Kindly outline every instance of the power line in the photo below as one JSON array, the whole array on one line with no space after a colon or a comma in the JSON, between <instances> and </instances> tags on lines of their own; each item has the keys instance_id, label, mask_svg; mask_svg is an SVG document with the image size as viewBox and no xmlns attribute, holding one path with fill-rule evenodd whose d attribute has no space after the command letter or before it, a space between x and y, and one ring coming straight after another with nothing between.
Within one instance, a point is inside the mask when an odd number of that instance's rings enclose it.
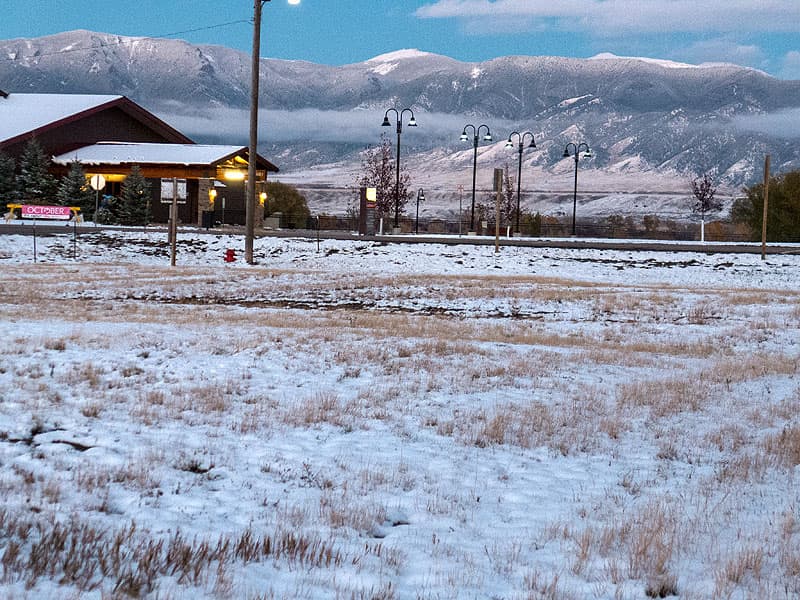
<instances>
[{"instance_id":1,"label":"power line","mask_svg":"<svg viewBox=\"0 0 800 600\"><path fill-rule=\"evenodd\" d=\"M100 48L108 48L130 44L143 40L151 40L169 38L180 35L221 28L241 24L249 24L253 22L245 19L238 20L201 27L152 36L136 36L136 39L130 39L120 40L116 42L103 42L99 45L95 46L63 49L57 51L40 53L34 56L25 57L15 56L14 58L6 57L0 57L0 62L15 62L31 58L38 58L66 54L76 52L94 50Z\"/></svg>"}]
</instances>

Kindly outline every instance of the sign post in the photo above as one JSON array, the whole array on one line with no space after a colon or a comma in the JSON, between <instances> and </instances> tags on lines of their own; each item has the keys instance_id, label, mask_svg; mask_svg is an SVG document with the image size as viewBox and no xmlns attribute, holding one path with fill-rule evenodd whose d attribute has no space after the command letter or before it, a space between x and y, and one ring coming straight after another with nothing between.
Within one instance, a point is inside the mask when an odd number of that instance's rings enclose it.
<instances>
[{"instance_id":1,"label":"sign post","mask_svg":"<svg viewBox=\"0 0 800 600\"><path fill-rule=\"evenodd\" d=\"M459 232L458 234L460 238L462 235L463 207L462 209L462 199L464 188L462 184L459 184L457 187L459 195Z\"/></svg>"},{"instance_id":2,"label":"sign post","mask_svg":"<svg viewBox=\"0 0 800 600\"><path fill-rule=\"evenodd\" d=\"M106 182L105 178L99 174L94 174L90 179L90 186L96 191L96 195L95 212L93 216L93 220L96 227L97 225L97 214L99 207L99 198L100 190L104 189Z\"/></svg>"},{"instance_id":3,"label":"sign post","mask_svg":"<svg viewBox=\"0 0 800 600\"><path fill-rule=\"evenodd\" d=\"M495 253L499 253L500 220L500 210L501 198L503 187L503 176L504 172L503 169L494 168L493 188L496 193L496 224L495 231L496 235L495 246Z\"/></svg>"},{"instance_id":4,"label":"sign post","mask_svg":"<svg viewBox=\"0 0 800 600\"><path fill-rule=\"evenodd\" d=\"M375 224L374 215L376 207L377 195L377 189L370 187L360 187L360 194L359 223L359 235L375 235Z\"/></svg>"},{"instance_id":5,"label":"sign post","mask_svg":"<svg viewBox=\"0 0 800 600\"><path fill-rule=\"evenodd\" d=\"M73 210L77 211L76 207L62 206L38 205L30 205L24 204L20 206L22 219L33 219L33 252L34 262L37 262L37 246L36 223L38 219L55 220L69 220L72 214Z\"/></svg>"}]
</instances>

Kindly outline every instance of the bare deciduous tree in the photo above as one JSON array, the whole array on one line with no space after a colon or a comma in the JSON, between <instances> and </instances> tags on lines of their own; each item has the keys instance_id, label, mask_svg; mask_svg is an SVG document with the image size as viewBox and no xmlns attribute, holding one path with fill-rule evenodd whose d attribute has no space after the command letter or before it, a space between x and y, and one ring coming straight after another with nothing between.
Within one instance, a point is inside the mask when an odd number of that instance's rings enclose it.
<instances>
[{"instance_id":1,"label":"bare deciduous tree","mask_svg":"<svg viewBox=\"0 0 800 600\"><path fill-rule=\"evenodd\" d=\"M705 213L715 211L720 209L722 205L721 201L715 198L716 188L713 181L713 178L706 173L701 177L694 178L691 182L691 187L695 200L693 208L693 212L700 213L703 220L705 219Z\"/></svg>"},{"instance_id":2,"label":"bare deciduous tree","mask_svg":"<svg viewBox=\"0 0 800 600\"><path fill-rule=\"evenodd\" d=\"M392 145L387 136L383 134L379 145L369 148L362 153L361 171L356 179L356 187L374 187L377 191L376 213L379 217L388 216L394 213L395 204L396 171L395 160ZM399 211L402 215L411 195L410 189L410 177L405 168L401 164L400 175L399 198Z\"/></svg>"}]
</instances>

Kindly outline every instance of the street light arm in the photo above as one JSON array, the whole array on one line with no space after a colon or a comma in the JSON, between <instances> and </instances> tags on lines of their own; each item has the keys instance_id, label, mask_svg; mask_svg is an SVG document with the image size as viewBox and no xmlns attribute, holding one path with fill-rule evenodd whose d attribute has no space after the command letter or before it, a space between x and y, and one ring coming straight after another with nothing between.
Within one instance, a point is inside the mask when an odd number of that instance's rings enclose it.
<instances>
[{"instance_id":1,"label":"street light arm","mask_svg":"<svg viewBox=\"0 0 800 600\"><path fill-rule=\"evenodd\" d=\"M531 148L536 148L534 136L531 132L527 131L523 133L517 131L513 131L509 136L506 145L508 147L512 149L514 145L513 138L516 135L519 152L522 153L522 151L525 146L525 140L530 136L530 144L526 147Z\"/></svg>"},{"instance_id":2,"label":"street light arm","mask_svg":"<svg viewBox=\"0 0 800 600\"><path fill-rule=\"evenodd\" d=\"M399 120L399 115L398 111L394 108L390 108L386 110L382 126L390 126L391 124L389 120L389 114L390 112L394 112L396 121Z\"/></svg>"},{"instance_id":3,"label":"street light arm","mask_svg":"<svg viewBox=\"0 0 800 600\"><path fill-rule=\"evenodd\" d=\"M521 137L520 140L520 144L522 147L527 136L530 136L531 140L530 145L527 147L532 148L536 148L535 139L533 133L529 132L525 132Z\"/></svg>"},{"instance_id":4,"label":"street light arm","mask_svg":"<svg viewBox=\"0 0 800 600\"><path fill-rule=\"evenodd\" d=\"M417 126L417 125L414 113L412 109L410 108L404 108L401 112L399 116L399 120L402 121L402 117L406 112L410 113L411 117L407 124L410 126Z\"/></svg>"}]
</instances>

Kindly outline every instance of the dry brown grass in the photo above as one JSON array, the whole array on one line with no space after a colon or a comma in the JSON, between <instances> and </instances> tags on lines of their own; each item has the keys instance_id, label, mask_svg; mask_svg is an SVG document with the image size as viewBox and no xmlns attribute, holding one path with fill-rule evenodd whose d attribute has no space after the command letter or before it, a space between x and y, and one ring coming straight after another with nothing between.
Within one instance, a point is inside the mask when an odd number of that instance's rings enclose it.
<instances>
[{"instance_id":1,"label":"dry brown grass","mask_svg":"<svg viewBox=\"0 0 800 600\"><path fill-rule=\"evenodd\" d=\"M568 559L559 571L519 564L520 548L512 542L488 547L493 573L521 578L526 598L570 598L569 578L592 582L598 596L609 597L635 579L637 595L656 597L677 591L683 599L700 596L676 577L676 561L688 555L704 562L721 596L755 593L778 580L788 586L800 576L796 507L782 515L772 543L747 539L738 550L719 556L697 558L699 546L719 539L686 523L718 524L713 503L749 490L748 485L790 475L800 462L800 429L794 424L800 403L800 388L774 399L767 386L797 378L800 360L793 350L777 351L770 344L753 354L754 343L772 343L779 328L796 328L800 319L797 293L600 284L532 277L443 277L433 285L428 277L293 272L262 269L229 271L100 265L84 278L59 282L52 266L11 267L17 285L0 287L0 296L20 319L39 319L57 301L74 326L72 333L49 336L16 335L0 354L0 369L13 373L23 408L46 416L51 405L74 403L75 420L83 424L125 413L147 427L224 425L242 434L269 438L284 428L356 430L382 426L400 436L441 435L482 451L528 457L532 448L546 448L557 457L607 456L610 465L636 444L637 451L657 457L656 475L621 471L617 486L569 524L554 525L542 535L558 541ZM234 563L264 560L267 536L270 556L296 568L314 569L377 557L390 573L403 568L404 553L370 540L362 553L338 551L332 539L303 533L321 525L342 538L367 535L386 518L386 507L370 498L398 490L414 492L419 512L469 525L477 502L469 490L446 489L406 464L339 465L330 471L309 462L288 466L277 460L262 467L261 476L307 489L311 502L275 505L274 514L284 528L258 540L252 530L217 540L155 539L94 529L89 543L113 553L110 539L155 566L114 571L117 592L143 594L166 563L182 581L196 581L223 596L230 590ZM40 509L63 499L71 485L98 498L97 510L107 510L108 490L116 485L154 496L161 486L159 467L197 474L210 467L211 458L187 451L180 461L174 452L130 460L122 467L98 469L81 462L70 479L40 477L18 464L0 485L3 494L28 493ZM7 527L3 563L28 578L56 567L28 566L30 541L57 534L31 522ZM237 362L237 369L187 380L173 377L167 368L147 361L155 349L176 357L199 352L211 362ZM70 358L82 347L94 351L114 346L100 334L81 328L82 322L121 323L142 334L127 345L128 355L99 361ZM427 550L433 558L458 556L462 563L439 576L456 588L471 576L466 552L435 539ZM251 385L250 374L267 365L303 380L295 392ZM415 300L452 303L452 313L380 307L386 299ZM105 576L87 574L98 559L88 550L86 567L68 566L70 580L89 589ZM502 310L490 315L462 310L460 304L496 299ZM314 373L335 372L337 386L315 388ZM652 490L668 480L684 494L676 500ZM16 363L36 351L47 358L26 369ZM75 397L58 398L53 390L67 383ZM159 325L178 331L180 341L164 338ZM381 598L397 595L392 588L373 589ZM346 307L336 308L331 301L339 297ZM215 565L207 556L225 556Z\"/></svg>"},{"instance_id":2,"label":"dry brown grass","mask_svg":"<svg viewBox=\"0 0 800 600\"><path fill-rule=\"evenodd\" d=\"M778 433L767 435L762 444L763 449L771 461L772 461L778 466L790 470L800 464L800 425L792 425L786 427Z\"/></svg>"},{"instance_id":3,"label":"dry brown grass","mask_svg":"<svg viewBox=\"0 0 800 600\"><path fill-rule=\"evenodd\" d=\"M647 407L655 418L671 416L683 412L696 412L705 406L709 399L710 391L703 383L700 375L690 375L649 381L638 381L620 384L617 388L617 401L619 406L624 409Z\"/></svg>"},{"instance_id":4,"label":"dry brown grass","mask_svg":"<svg viewBox=\"0 0 800 600\"><path fill-rule=\"evenodd\" d=\"M330 540L281 528L270 534L256 534L250 528L237 536L220 536L215 540L196 538L189 540L179 531L166 538L155 538L137 530L135 525L114 531L102 529L74 520L64 524L26 521L11 518L5 511L0 511L0 537L6 549L0 562L3 568L3 582L10 583L22 581L28 589L33 588L39 579L45 578L67 584L82 593L103 590L116 596L140 597L155 592L160 578L173 576L179 585L206 587L210 590L230 589L231 568L268 560L284 564L290 568L327 569L338 567L349 558Z\"/></svg>"}]
</instances>

